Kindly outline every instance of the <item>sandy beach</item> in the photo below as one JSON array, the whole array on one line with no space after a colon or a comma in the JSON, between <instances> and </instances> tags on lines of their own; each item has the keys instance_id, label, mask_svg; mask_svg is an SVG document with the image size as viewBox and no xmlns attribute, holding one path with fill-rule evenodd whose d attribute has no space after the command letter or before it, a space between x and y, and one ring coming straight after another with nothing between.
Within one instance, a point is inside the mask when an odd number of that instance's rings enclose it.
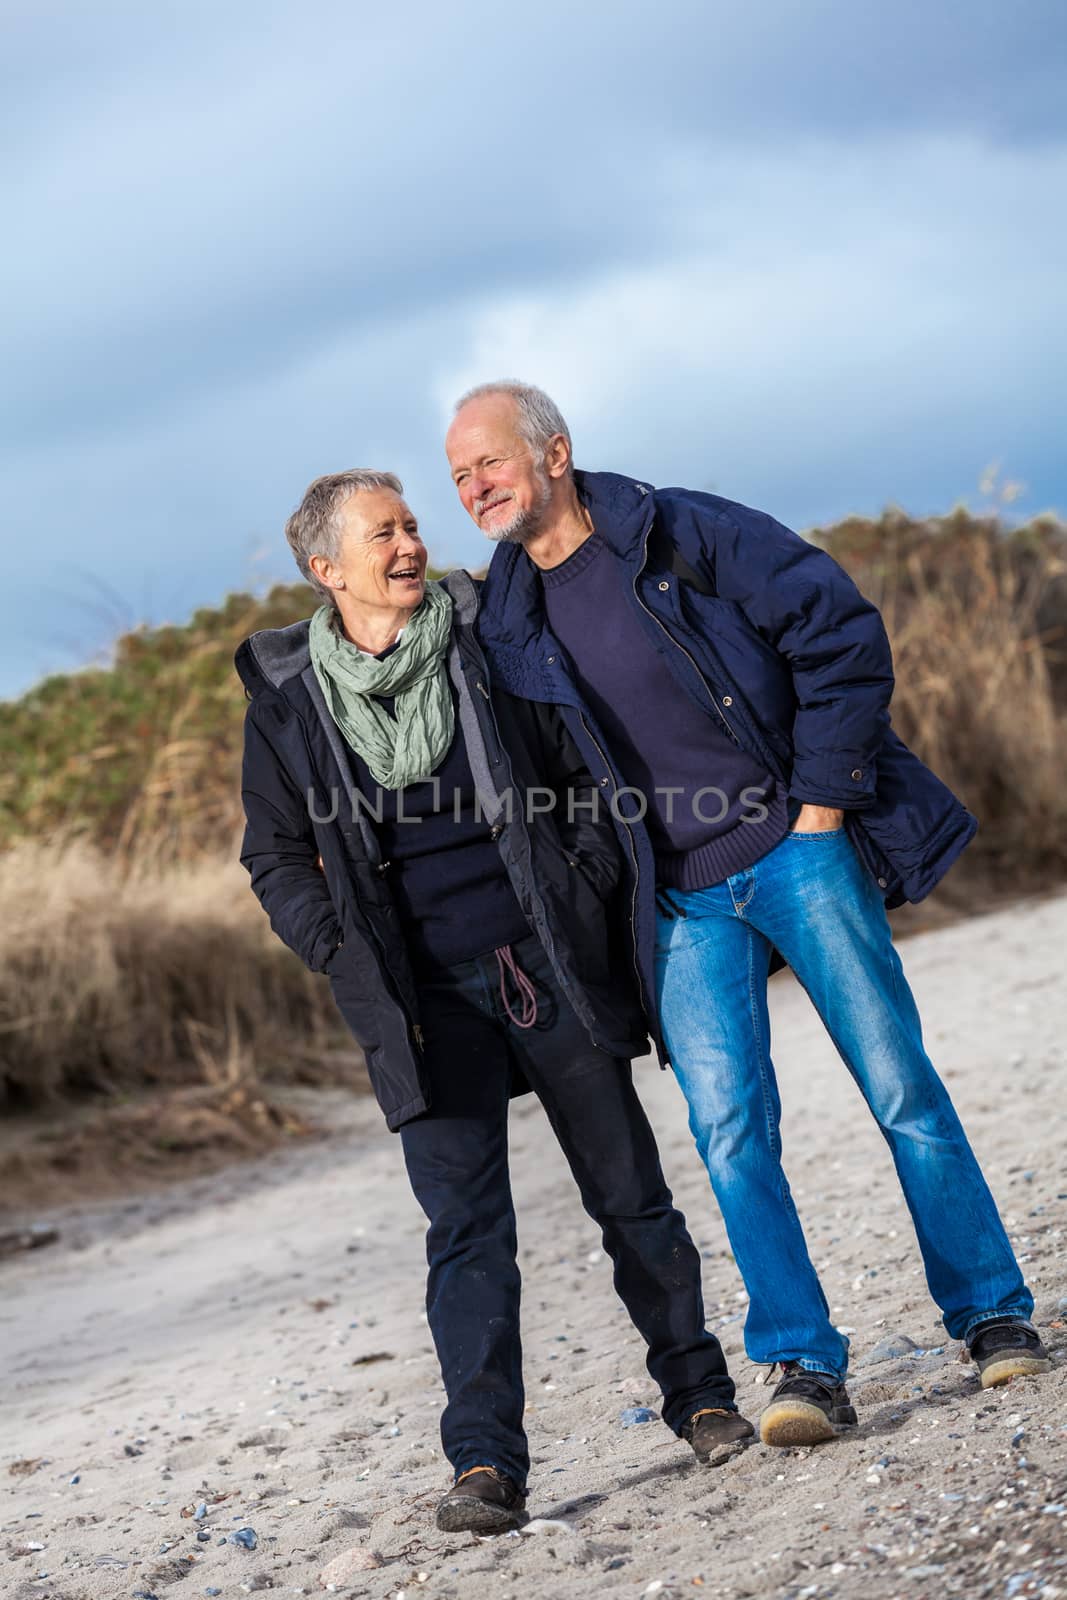
<instances>
[{"instance_id":1,"label":"sandy beach","mask_svg":"<svg viewBox=\"0 0 1067 1600\"><path fill-rule=\"evenodd\" d=\"M623 1411L656 1404L640 1345L612 1291L610 1271L538 1105L529 1096L513 1108L513 1171L520 1232L531 1473L529 1528L492 1541L435 1532L432 1507L449 1480L436 1429L443 1397L423 1311L423 1219L407 1188L398 1145L368 1097L306 1092L300 1110L332 1125L331 1137L137 1199L51 1213L59 1243L0 1262L2 1372L0 1593L8 1600L116 1600L120 1597L320 1593L323 1572L343 1594L410 1597L733 1596L884 1600L894 1597L1067 1597L1067 1111L1065 1103L1067 896L914 936L901 949L924 1016L928 1045L956 1100L1032 1284L1055 1371L984 1394L932 1305L887 1149L805 997L788 974L771 984L775 1051L783 1098L786 1167L836 1322L851 1335L858 1433L811 1451L772 1452L756 1444L721 1468L701 1468L658 1420L624 1427ZM675 1194L703 1254L707 1313L731 1360L742 1409L754 1419L771 1393L743 1353L744 1294L672 1078L647 1061L637 1071Z\"/></svg>"}]
</instances>

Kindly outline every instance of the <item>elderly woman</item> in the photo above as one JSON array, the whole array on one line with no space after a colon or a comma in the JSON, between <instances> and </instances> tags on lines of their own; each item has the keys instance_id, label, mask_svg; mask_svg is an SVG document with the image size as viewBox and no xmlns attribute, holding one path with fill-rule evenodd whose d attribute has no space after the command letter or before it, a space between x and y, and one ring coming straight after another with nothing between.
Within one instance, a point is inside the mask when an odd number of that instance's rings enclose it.
<instances>
[{"instance_id":1,"label":"elderly woman","mask_svg":"<svg viewBox=\"0 0 1067 1600\"><path fill-rule=\"evenodd\" d=\"M238 649L237 666L248 693L243 789L247 825L241 858L276 933L315 971L326 972L340 1010L366 1055L370 1079L390 1129L399 1131L411 1187L428 1218L428 1315L448 1397L440 1429L455 1481L436 1511L441 1529L499 1532L522 1521L529 1460L524 1432L515 1223L507 1161L507 1100L521 1086L537 1092L614 1266L616 1289L648 1346L647 1367L663 1392L663 1420L705 1460L721 1459L753 1429L738 1415L721 1348L704 1324L699 1258L662 1175L653 1135L633 1087L629 1061L646 1047L631 955L614 936L628 921L615 902L620 866L611 818L597 815L595 788L555 710L493 693L474 633L478 588L464 571L428 583L426 551L398 480L388 472L352 471L317 479L286 528L300 570L325 599L310 621L255 634Z\"/></svg>"}]
</instances>

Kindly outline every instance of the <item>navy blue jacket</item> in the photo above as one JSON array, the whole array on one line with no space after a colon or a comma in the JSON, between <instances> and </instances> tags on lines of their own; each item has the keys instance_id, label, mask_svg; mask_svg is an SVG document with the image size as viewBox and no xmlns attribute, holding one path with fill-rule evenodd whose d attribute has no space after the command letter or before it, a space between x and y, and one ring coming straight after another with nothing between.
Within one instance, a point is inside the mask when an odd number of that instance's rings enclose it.
<instances>
[{"instance_id":1,"label":"navy blue jacket","mask_svg":"<svg viewBox=\"0 0 1067 1600\"><path fill-rule=\"evenodd\" d=\"M947 788L893 733L888 712L894 681L890 648L880 616L834 559L765 514L713 495L676 488L658 489L613 473L575 473L578 494L614 555L637 614L685 692L799 801L843 809L849 837L890 907L927 896L974 835L977 823ZM478 626L495 687L558 706L602 791L610 795L625 785L610 750L576 689L565 652L546 626L540 577L517 545L502 544L495 550L484 587ZM631 930L654 1032L654 863L645 829L631 820L618 823L632 868ZM621 794L613 809L632 818L631 799Z\"/></svg>"},{"instance_id":2,"label":"navy blue jacket","mask_svg":"<svg viewBox=\"0 0 1067 1600\"><path fill-rule=\"evenodd\" d=\"M246 822L241 858L276 933L312 970L326 973L341 1014L365 1053L371 1083L391 1130L429 1109L430 1095L423 1067L418 988L390 885L390 872L364 808L351 805L356 785L346 744L330 715L310 661L307 621L257 633L240 645L235 662L250 702L246 714L242 793ZM609 817L595 818L589 804L593 781L556 709L488 688L487 668L473 631L478 589L468 574L457 571L443 580L454 604L448 668L457 699L458 719L479 800L524 915L546 951L557 980L595 1045L614 1057L632 1057L648 1048L633 952L622 938L615 900L623 879L618 842Z\"/></svg>"}]
</instances>

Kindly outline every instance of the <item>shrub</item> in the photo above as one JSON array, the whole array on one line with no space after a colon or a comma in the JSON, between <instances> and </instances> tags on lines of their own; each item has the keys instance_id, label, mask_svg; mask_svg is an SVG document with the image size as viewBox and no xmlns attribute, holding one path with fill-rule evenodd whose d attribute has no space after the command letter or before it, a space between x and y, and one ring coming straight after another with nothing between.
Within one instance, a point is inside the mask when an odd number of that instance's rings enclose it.
<instances>
[{"instance_id":1,"label":"shrub","mask_svg":"<svg viewBox=\"0 0 1067 1600\"><path fill-rule=\"evenodd\" d=\"M207 861L160 870L130 865L77 840L64 846L26 844L0 855L0 898L6 911L0 930L0 1102L9 1108L94 1091L118 1094L147 1086L233 1083L250 1070L298 1081L363 1082L359 1054L340 1020L325 980L310 973L276 940L239 864Z\"/></svg>"},{"instance_id":2,"label":"shrub","mask_svg":"<svg viewBox=\"0 0 1067 1600\"><path fill-rule=\"evenodd\" d=\"M955 899L977 890L1019 893L1067 878L1067 527L1048 518L1008 534L995 523L963 513L921 524L889 511L877 522L850 521L818 536L882 611L893 646L897 680L891 715L898 732L963 799L980 820L979 836L946 882Z\"/></svg>"}]
</instances>

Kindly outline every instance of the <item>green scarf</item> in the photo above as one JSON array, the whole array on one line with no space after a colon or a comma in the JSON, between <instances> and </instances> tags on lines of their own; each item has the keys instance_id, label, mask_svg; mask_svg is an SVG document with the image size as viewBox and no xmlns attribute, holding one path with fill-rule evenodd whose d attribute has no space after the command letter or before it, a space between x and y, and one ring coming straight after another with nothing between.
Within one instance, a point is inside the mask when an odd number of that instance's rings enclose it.
<instances>
[{"instance_id":1,"label":"green scarf","mask_svg":"<svg viewBox=\"0 0 1067 1600\"><path fill-rule=\"evenodd\" d=\"M311 661L331 715L345 738L364 760L377 783L391 791L429 778L451 747L454 731L454 705L444 663L451 630L452 600L438 582L426 583L425 598L404 627L398 647L383 660L363 653L341 633L338 614L331 605L322 605L311 618L309 634ZM395 717L379 704L374 696L395 696Z\"/></svg>"}]
</instances>

